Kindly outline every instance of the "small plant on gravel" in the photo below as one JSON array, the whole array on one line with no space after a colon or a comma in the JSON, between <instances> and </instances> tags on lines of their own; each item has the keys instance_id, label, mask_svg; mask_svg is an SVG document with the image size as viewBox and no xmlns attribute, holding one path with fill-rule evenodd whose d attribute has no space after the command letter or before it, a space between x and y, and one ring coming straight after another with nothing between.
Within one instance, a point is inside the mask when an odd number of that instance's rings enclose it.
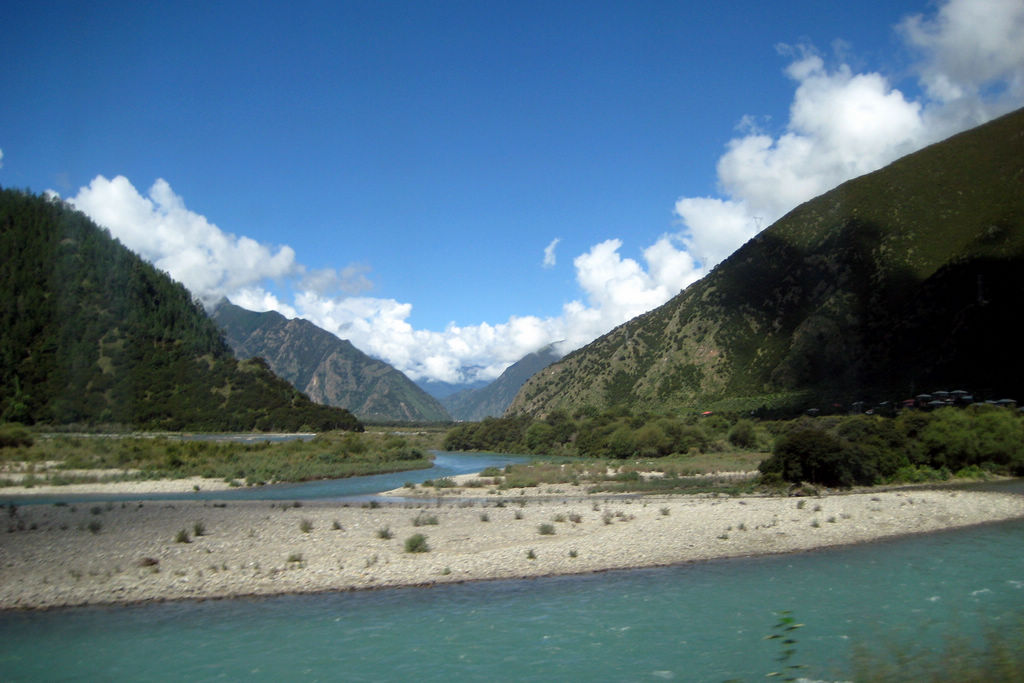
<instances>
[{"instance_id":1,"label":"small plant on gravel","mask_svg":"<svg viewBox=\"0 0 1024 683\"><path fill-rule=\"evenodd\" d=\"M183 529L178 531L175 537L175 542L180 543L190 543L191 541L187 530Z\"/></svg>"},{"instance_id":2,"label":"small plant on gravel","mask_svg":"<svg viewBox=\"0 0 1024 683\"><path fill-rule=\"evenodd\" d=\"M334 520L332 524L332 529L335 530L341 530L343 531L344 529L338 520Z\"/></svg>"},{"instance_id":3,"label":"small plant on gravel","mask_svg":"<svg viewBox=\"0 0 1024 683\"><path fill-rule=\"evenodd\" d=\"M660 508L660 514L663 516L668 516L670 513L670 508L668 507L664 507Z\"/></svg>"},{"instance_id":4,"label":"small plant on gravel","mask_svg":"<svg viewBox=\"0 0 1024 683\"><path fill-rule=\"evenodd\" d=\"M310 533L314 527L312 520L306 518L302 518L300 522L300 530L304 533Z\"/></svg>"},{"instance_id":5,"label":"small plant on gravel","mask_svg":"<svg viewBox=\"0 0 1024 683\"><path fill-rule=\"evenodd\" d=\"M393 538L393 534L390 529L390 528L385 526L377 531L377 537L381 539L388 540Z\"/></svg>"},{"instance_id":6,"label":"small plant on gravel","mask_svg":"<svg viewBox=\"0 0 1024 683\"><path fill-rule=\"evenodd\" d=\"M806 505L806 500L799 500L796 505L797 509L803 509Z\"/></svg>"},{"instance_id":7,"label":"small plant on gravel","mask_svg":"<svg viewBox=\"0 0 1024 683\"><path fill-rule=\"evenodd\" d=\"M94 534L98 534L102 528L102 521L95 519L89 521L87 527L90 532Z\"/></svg>"},{"instance_id":8,"label":"small plant on gravel","mask_svg":"<svg viewBox=\"0 0 1024 683\"><path fill-rule=\"evenodd\" d=\"M813 519L815 520L812 520L811 525L813 528L818 528L820 527L820 523L817 519Z\"/></svg>"},{"instance_id":9,"label":"small plant on gravel","mask_svg":"<svg viewBox=\"0 0 1024 683\"><path fill-rule=\"evenodd\" d=\"M526 557L530 560L534 560L536 559L536 555L533 549L528 549Z\"/></svg>"},{"instance_id":10,"label":"small plant on gravel","mask_svg":"<svg viewBox=\"0 0 1024 683\"><path fill-rule=\"evenodd\" d=\"M287 565L296 565L296 564L300 566L304 565L304 558L302 553L290 553L287 559Z\"/></svg>"},{"instance_id":11,"label":"small plant on gravel","mask_svg":"<svg viewBox=\"0 0 1024 683\"><path fill-rule=\"evenodd\" d=\"M94 506L90 508L90 513L94 515L98 515L102 513L103 511L102 507L100 506Z\"/></svg>"},{"instance_id":12,"label":"small plant on gravel","mask_svg":"<svg viewBox=\"0 0 1024 683\"><path fill-rule=\"evenodd\" d=\"M201 522L196 522L193 527L194 536L198 537L206 535L205 525Z\"/></svg>"},{"instance_id":13,"label":"small plant on gravel","mask_svg":"<svg viewBox=\"0 0 1024 683\"><path fill-rule=\"evenodd\" d=\"M538 526L538 530L539 534L544 535L555 535L555 528L552 524L548 523L543 523Z\"/></svg>"},{"instance_id":14,"label":"small plant on gravel","mask_svg":"<svg viewBox=\"0 0 1024 683\"><path fill-rule=\"evenodd\" d=\"M570 558L575 558L579 555L576 549L570 549L568 554Z\"/></svg>"},{"instance_id":15,"label":"small plant on gravel","mask_svg":"<svg viewBox=\"0 0 1024 683\"><path fill-rule=\"evenodd\" d=\"M827 520L828 523L836 523L836 521L837 521L835 516L830 516Z\"/></svg>"},{"instance_id":16,"label":"small plant on gravel","mask_svg":"<svg viewBox=\"0 0 1024 683\"><path fill-rule=\"evenodd\" d=\"M136 563L140 567L153 567L159 564L159 560L155 558L151 557L143 557Z\"/></svg>"},{"instance_id":17,"label":"small plant on gravel","mask_svg":"<svg viewBox=\"0 0 1024 683\"><path fill-rule=\"evenodd\" d=\"M412 521L413 526L436 525L440 524L436 515L428 515L422 512L420 512Z\"/></svg>"},{"instance_id":18,"label":"small plant on gravel","mask_svg":"<svg viewBox=\"0 0 1024 683\"><path fill-rule=\"evenodd\" d=\"M560 523L564 523L566 520L566 516L563 514L559 513L559 514L554 515L553 520L555 522Z\"/></svg>"},{"instance_id":19,"label":"small plant on gravel","mask_svg":"<svg viewBox=\"0 0 1024 683\"><path fill-rule=\"evenodd\" d=\"M582 518L580 514L576 513L570 513L568 516L569 521L575 524L578 524L582 522Z\"/></svg>"},{"instance_id":20,"label":"small plant on gravel","mask_svg":"<svg viewBox=\"0 0 1024 683\"><path fill-rule=\"evenodd\" d=\"M514 513L514 519L519 520L523 519L523 512L520 510L516 510Z\"/></svg>"},{"instance_id":21,"label":"small plant on gravel","mask_svg":"<svg viewBox=\"0 0 1024 683\"><path fill-rule=\"evenodd\" d=\"M417 533L407 538L404 545L406 553L417 553L428 552L430 549L426 537L422 534Z\"/></svg>"},{"instance_id":22,"label":"small plant on gravel","mask_svg":"<svg viewBox=\"0 0 1024 683\"><path fill-rule=\"evenodd\" d=\"M480 521L483 522L489 522L489 517L488 513L484 512L480 514Z\"/></svg>"},{"instance_id":23,"label":"small plant on gravel","mask_svg":"<svg viewBox=\"0 0 1024 683\"><path fill-rule=\"evenodd\" d=\"M606 511L602 516L602 520L605 525L611 525L615 516L610 512Z\"/></svg>"}]
</instances>

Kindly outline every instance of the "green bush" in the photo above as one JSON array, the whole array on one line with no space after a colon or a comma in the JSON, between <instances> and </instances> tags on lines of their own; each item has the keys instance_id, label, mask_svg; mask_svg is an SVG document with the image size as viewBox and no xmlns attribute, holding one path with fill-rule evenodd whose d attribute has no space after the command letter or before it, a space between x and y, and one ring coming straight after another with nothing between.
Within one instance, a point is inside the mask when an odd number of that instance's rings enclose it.
<instances>
[{"instance_id":1,"label":"green bush","mask_svg":"<svg viewBox=\"0 0 1024 683\"><path fill-rule=\"evenodd\" d=\"M412 521L413 526L438 525L439 521L437 515L430 515L420 512Z\"/></svg>"},{"instance_id":2,"label":"green bush","mask_svg":"<svg viewBox=\"0 0 1024 683\"><path fill-rule=\"evenodd\" d=\"M407 538L404 545L406 553L417 553L428 552L430 549L426 538L423 534L417 533Z\"/></svg>"},{"instance_id":3,"label":"green bush","mask_svg":"<svg viewBox=\"0 0 1024 683\"><path fill-rule=\"evenodd\" d=\"M12 422L0 425L0 448L14 448L22 446L31 446L35 443L31 432L21 424Z\"/></svg>"},{"instance_id":4,"label":"green bush","mask_svg":"<svg viewBox=\"0 0 1024 683\"><path fill-rule=\"evenodd\" d=\"M757 432L753 422L749 420L744 419L739 421L729 430L727 438L730 444L738 448L747 449L755 449L758 443Z\"/></svg>"}]
</instances>

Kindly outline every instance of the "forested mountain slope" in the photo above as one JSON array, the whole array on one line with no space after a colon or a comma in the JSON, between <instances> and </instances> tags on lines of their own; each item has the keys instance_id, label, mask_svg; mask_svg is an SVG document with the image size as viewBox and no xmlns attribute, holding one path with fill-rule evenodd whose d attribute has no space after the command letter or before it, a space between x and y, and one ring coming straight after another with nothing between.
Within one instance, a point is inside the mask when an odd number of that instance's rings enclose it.
<instances>
[{"instance_id":1,"label":"forested mountain slope","mask_svg":"<svg viewBox=\"0 0 1024 683\"><path fill-rule=\"evenodd\" d=\"M362 429L349 411L317 405L271 372L262 361L238 362L220 336L219 330L183 287L124 247L83 215L62 202L7 188L0 193L0 420L61 425L99 425L168 430L235 430Z\"/></svg>"},{"instance_id":2,"label":"forested mountain slope","mask_svg":"<svg viewBox=\"0 0 1024 683\"><path fill-rule=\"evenodd\" d=\"M275 373L319 403L347 408L361 419L376 421L448 421L450 417L440 403L416 385L406 376L385 362L369 357L351 344L303 319L288 319L276 312L255 312L244 309L224 300L213 310L212 317L222 330L228 343L239 358L264 357Z\"/></svg>"},{"instance_id":3,"label":"forested mountain slope","mask_svg":"<svg viewBox=\"0 0 1024 683\"><path fill-rule=\"evenodd\" d=\"M630 321L533 377L519 392L508 413L544 414L556 408L627 406L666 409L792 409L830 402L903 398L925 390L966 388L983 397L1024 396L1024 361L1014 340L1024 294L1024 109L902 158L885 168L850 181L798 207L754 238L707 275L659 308Z\"/></svg>"}]
</instances>

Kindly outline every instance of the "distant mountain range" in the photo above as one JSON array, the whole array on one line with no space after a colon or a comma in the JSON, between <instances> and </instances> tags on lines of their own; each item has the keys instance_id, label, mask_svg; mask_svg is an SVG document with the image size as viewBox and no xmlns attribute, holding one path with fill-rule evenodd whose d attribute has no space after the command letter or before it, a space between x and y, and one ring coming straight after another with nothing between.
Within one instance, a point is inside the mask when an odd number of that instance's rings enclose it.
<instances>
[{"instance_id":1,"label":"distant mountain range","mask_svg":"<svg viewBox=\"0 0 1024 683\"><path fill-rule=\"evenodd\" d=\"M14 190L0 190L0 420L57 426L214 431L363 429L361 423L347 410L319 405L276 376L261 361L237 361L218 330L185 288L120 244L81 213L62 202Z\"/></svg>"},{"instance_id":2,"label":"distant mountain range","mask_svg":"<svg viewBox=\"0 0 1024 683\"><path fill-rule=\"evenodd\" d=\"M501 417L512 402L519 390L529 378L558 360L559 356L550 345L538 351L529 354L510 366L493 382L482 387L465 389L441 399L442 403L454 419L464 421L477 421L487 417Z\"/></svg>"},{"instance_id":3,"label":"distant mountain range","mask_svg":"<svg viewBox=\"0 0 1024 683\"><path fill-rule=\"evenodd\" d=\"M396 421L429 422L447 421L451 419L445 408L402 373L385 362L371 358L351 344L303 319L288 319L276 312L255 312L244 309L224 300L217 305L211 315L223 332L228 343L239 358L263 357L273 371L319 403L347 408L362 420L384 422Z\"/></svg>"},{"instance_id":4,"label":"distant mountain range","mask_svg":"<svg viewBox=\"0 0 1024 683\"><path fill-rule=\"evenodd\" d=\"M622 325L532 377L514 399L508 414L545 414L557 408L629 406L640 410L789 410L857 400L899 399L932 389L967 389L986 398L1024 397L1024 359L1015 336L1024 297L1024 109L902 158L885 168L850 181L798 207L754 238L703 278L660 307Z\"/></svg>"}]
</instances>

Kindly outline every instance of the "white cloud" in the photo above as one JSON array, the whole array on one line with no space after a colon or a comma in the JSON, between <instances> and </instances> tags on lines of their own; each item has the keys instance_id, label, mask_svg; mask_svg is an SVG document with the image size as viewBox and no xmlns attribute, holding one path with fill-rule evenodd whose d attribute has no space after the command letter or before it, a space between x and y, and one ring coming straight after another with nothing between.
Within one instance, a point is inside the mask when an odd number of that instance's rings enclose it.
<instances>
[{"instance_id":1,"label":"white cloud","mask_svg":"<svg viewBox=\"0 0 1024 683\"><path fill-rule=\"evenodd\" d=\"M0 168L4 167L3 166L2 159L3 161L3 152L1 148L0 150Z\"/></svg>"},{"instance_id":2,"label":"white cloud","mask_svg":"<svg viewBox=\"0 0 1024 683\"><path fill-rule=\"evenodd\" d=\"M850 178L872 170L926 144L1024 104L1024 4L1017 0L950 0L931 17L913 16L899 25L898 32L921 56L917 67L923 96L912 99L878 72L856 73L845 62L832 66L811 48L783 48L792 56L785 73L796 85L787 123L777 135L760 130L756 124L764 115L742 115L738 136L729 142L716 167L721 197L681 197L674 205L683 229L642 249L642 261L622 256L623 242L616 238L597 243L573 261L583 298L566 303L555 317L512 316L504 323L448 326L442 331L416 330L408 323L413 304L360 295L371 288L368 265L353 265L340 269L306 269L288 246L272 247L222 231L202 216L190 211L164 180L158 180L144 197L123 177L95 179L70 201L128 245L208 301L225 295L246 309L276 310L289 317L303 317L416 378L426 377L452 382L494 378L512 362L556 339L564 352L579 347L633 317L660 305L705 273L759 231L801 203ZM267 290L270 280L283 281L293 290L290 302ZM558 237L545 248L543 266L554 266Z\"/></svg>"},{"instance_id":3,"label":"white cloud","mask_svg":"<svg viewBox=\"0 0 1024 683\"><path fill-rule=\"evenodd\" d=\"M257 285L265 280L285 277L296 273L295 255L291 247L283 246L274 249L246 237L226 233L202 216L187 209L182 198L176 195L165 180L157 179L144 198L126 177L118 176L111 180L98 175L88 186L81 189L69 202L87 214L128 247L187 286L193 294L208 302Z\"/></svg>"},{"instance_id":4,"label":"white cloud","mask_svg":"<svg viewBox=\"0 0 1024 683\"><path fill-rule=\"evenodd\" d=\"M917 100L908 97L879 72L856 73L844 62L830 69L814 49L781 47L794 57L785 72L797 85L785 130L775 137L757 129L750 114L740 120L746 134L730 141L716 168L724 197L683 197L676 201L675 210L685 226L679 237L705 270L722 260L754 234L798 205L849 179L871 171L921 147L1024 105L1024 4L1018 0L952 0L941 6L933 19L917 15L902 22L897 30L922 57L917 67L924 96Z\"/></svg>"},{"instance_id":5,"label":"white cloud","mask_svg":"<svg viewBox=\"0 0 1024 683\"><path fill-rule=\"evenodd\" d=\"M556 237L545 247L542 265L545 268L550 268L556 266L556 257L555 250L561 239Z\"/></svg>"}]
</instances>

